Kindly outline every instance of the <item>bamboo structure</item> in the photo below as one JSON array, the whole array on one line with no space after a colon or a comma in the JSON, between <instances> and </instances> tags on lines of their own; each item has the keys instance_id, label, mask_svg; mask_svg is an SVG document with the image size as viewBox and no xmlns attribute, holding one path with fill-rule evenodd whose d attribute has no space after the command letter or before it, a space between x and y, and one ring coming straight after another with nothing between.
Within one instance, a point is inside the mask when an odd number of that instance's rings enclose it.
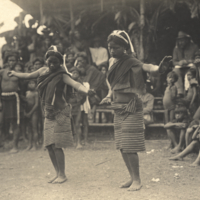
<instances>
[{"instance_id":1,"label":"bamboo structure","mask_svg":"<svg viewBox=\"0 0 200 200\"><path fill-rule=\"evenodd\" d=\"M69 0L70 14L71 28L72 33L74 33L75 28L74 21L74 16L73 9L72 0Z\"/></svg>"},{"instance_id":2,"label":"bamboo structure","mask_svg":"<svg viewBox=\"0 0 200 200\"><path fill-rule=\"evenodd\" d=\"M104 4L103 0L101 0L101 12L103 12L104 8Z\"/></svg>"},{"instance_id":3,"label":"bamboo structure","mask_svg":"<svg viewBox=\"0 0 200 200\"><path fill-rule=\"evenodd\" d=\"M144 0L140 0L140 52L139 59L142 61L144 61L144 54L143 39L143 31L145 23L145 17L144 15L145 11L144 4Z\"/></svg>"},{"instance_id":4,"label":"bamboo structure","mask_svg":"<svg viewBox=\"0 0 200 200\"><path fill-rule=\"evenodd\" d=\"M44 16L43 11L43 5L42 0L39 0L39 4L40 12L40 19L42 20L40 20L43 24L43 14ZM42 23L41 25L43 25Z\"/></svg>"}]
</instances>

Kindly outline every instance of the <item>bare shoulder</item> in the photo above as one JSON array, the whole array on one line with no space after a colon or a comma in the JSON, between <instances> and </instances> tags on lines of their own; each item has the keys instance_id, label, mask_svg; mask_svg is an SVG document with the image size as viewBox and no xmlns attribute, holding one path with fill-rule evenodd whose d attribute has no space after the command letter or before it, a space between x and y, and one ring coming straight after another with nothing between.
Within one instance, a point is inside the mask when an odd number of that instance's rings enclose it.
<instances>
[{"instance_id":1,"label":"bare shoulder","mask_svg":"<svg viewBox=\"0 0 200 200\"><path fill-rule=\"evenodd\" d=\"M42 75L48 72L49 70L49 68L45 66L43 67L38 70L40 76L41 75Z\"/></svg>"}]
</instances>

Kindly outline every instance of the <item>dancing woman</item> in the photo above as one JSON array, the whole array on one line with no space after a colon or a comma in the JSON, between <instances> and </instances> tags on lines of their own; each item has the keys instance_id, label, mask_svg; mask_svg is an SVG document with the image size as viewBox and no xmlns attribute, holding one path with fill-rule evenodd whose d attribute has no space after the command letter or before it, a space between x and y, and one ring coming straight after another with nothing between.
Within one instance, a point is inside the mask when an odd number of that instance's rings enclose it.
<instances>
[{"instance_id":1,"label":"dancing woman","mask_svg":"<svg viewBox=\"0 0 200 200\"><path fill-rule=\"evenodd\" d=\"M114 128L115 136L116 148L120 150L124 161L130 174L131 179L126 183L121 186L121 188L128 188L129 191L133 191L140 190L142 186L139 173L139 160L137 152L145 151L144 127L142 102L138 95L142 92L145 87L144 71L149 72L155 73L154 76L158 71L159 67L151 64L145 64L143 63L133 56L127 54L128 49L133 54L134 50L132 44L128 35L125 31L116 30L109 35L107 40L108 44L108 48L111 56L109 63L109 67L107 79L108 79L109 91L107 96L102 100L101 104L107 103L111 103L111 97L114 99L111 105L115 112L114 117Z\"/></svg>"},{"instance_id":2,"label":"dancing woman","mask_svg":"<svg viewBox=\"0 0 200 200\"><path fill-rule=\"evenodd\" d=\"M9 76L15 76L21 79L30 79L37 78L38 88L42 103L45 114L44 127L44 144L47 149L52 163L56 172L56 176L48 183L64 183L67 179L65 173L65 157L62 148L73 146L73 138L71 128L71 106L67 102L65 97L64 99L64 88L67 84L67 93L68 95L72 87L77 90L86 94L92 94L93 92L87 89L81 84L77 82L72 79L67 71L63 69L62 65L63 63L63 56L57 50L56 46L50 47L45 56L45 59L47 63L47 66L45 66L32 73L18 73L14 71L9 72ZM66 95L68 98L70 96Z\"/></svg>"}]
</instances>

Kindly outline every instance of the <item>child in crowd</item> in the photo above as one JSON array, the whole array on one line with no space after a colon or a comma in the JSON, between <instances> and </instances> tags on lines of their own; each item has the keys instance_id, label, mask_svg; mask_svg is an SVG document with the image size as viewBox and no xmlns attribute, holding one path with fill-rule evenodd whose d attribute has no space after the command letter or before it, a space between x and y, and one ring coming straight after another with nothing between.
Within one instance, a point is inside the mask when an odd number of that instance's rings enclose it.
<instances>
[{"instance_id":1,"label":"child in crowd","mask_svg":"<svg viewBox=\"0 0 200 200\"><path fill-rule=\"evenodd\" d=\"M81 121L81 104L84 103L85 99L85 97L73 89L72 90L72 94L69 100L69 102L72 106L72 112L71 110L72 115L73 123L72 122L75 137L76 141L76 148L78 149L82 148L81 141L81 129L80 125ZM82 80L80 78L80 74L77 68L75 67L74 67L70 69L70 71L72 74L72 78L77 81L81 83L82 83Z\"/></svg>"},{"instance_id":2,"label":"child in crowd","mask_svg":"<svg viewBox=\"0 0 200 200\"><path fill-rule=\"evenodd\" d=\"M188 108L189 108L189 111L192 118L195 113L198 107L197 97L197 93L198 83L196 79L196 69L192 68L190 68L187 73L187 78L189 82L189 87L184 98L185 103Z\"/></svg>"},{"instance_id":3,"label":"child in crowd","mask_svg":"<svg viewBox=\"0 0 200 200\"><path fill-rule=\"evenodd\" d=\"M174 113L175 111L175 119L171 122L169 122L163 127L168 130L167 131L168 136L171 141L172 144L174 148L171 151L171 153L176 153L182 151L184 147L185 138L185 134L187 126L188 126L189 120L187 112L187 108L186 107L183 103L178 103L180 104L177 104ZM175 134L176 134L177 130L178 131L180 135L179 138L179 142L177 143Z\"/></svg>"},{"instance_id":4,"label":"child in crowd","mask_svg":"<svg viewBox=\"0 0 200 200\"><path fill-rule=\"evenodd\" d=\"M29 143L27 149L25 150L30 150L32 147L34 151L35 150L37 149L38 135L38 127L39 109L38 111L39 101L38 92L36 89L36 81L34 80L30 80L28 83L28 90L26 93L26 97L27 101L26 110L25 114L24 114L27 119L28 131L28 139Z\"/></svg>"},{"instance_id":5,"label":"child in crowd","mask_svg":"<svg viewBox=\"0 0 200 200\"><path fill-rule=\"evenodd\" d=\"M175 85L175 83L178 79L178 77L176 73L172 71L167 74L167 87L164 94L163 100L163 104L165 111L165 121L166 123L171 122L174 118L174 114L175 104L177 93L177 89Z\"/></svg>"},{"instance_id":6,"label":"child in crowd","mask_svg":"<svg viewBox=\"0 0 200 200\"><path fill-rule=\"evenodd\" d=\"M196 159L191 165L192 166L200 166L200 125L198 125L194 128L196 129L195 132L194 132L192 137L192 141L182 152L175 156L170 158L170 160L183 160L184 157L193 152L196 148L196 146L199 150L199 154Z\"/></svg>"}]
</instances>

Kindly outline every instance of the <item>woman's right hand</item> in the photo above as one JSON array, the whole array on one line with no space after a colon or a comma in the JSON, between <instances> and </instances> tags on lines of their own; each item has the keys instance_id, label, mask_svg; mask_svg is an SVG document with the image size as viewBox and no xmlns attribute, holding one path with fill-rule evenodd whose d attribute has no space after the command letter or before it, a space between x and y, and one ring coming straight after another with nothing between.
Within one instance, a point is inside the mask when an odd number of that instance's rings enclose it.
<instances>
[{"instance_id":1,"label":"woman's right hand","mask_svg":"<svg viewBox=\"0 0 200 200\"><path fill-rule=\"evenodd\" d=\"M15 73L17 72L13 71L9 71L8 74L9 77L15 76Z\"/></svg>"},{"instance_id":2,"label":"woman's right hand","mask_svg":"<svg viewBox=\"0 0 200 200\"><path fill-rule=\"evenodd\" d=\"M111 98L110 97L106 97L103 99L102 100L100 103L100 105L103 104L110 104L111 102Z\"/></svg>"}]
</instances>

